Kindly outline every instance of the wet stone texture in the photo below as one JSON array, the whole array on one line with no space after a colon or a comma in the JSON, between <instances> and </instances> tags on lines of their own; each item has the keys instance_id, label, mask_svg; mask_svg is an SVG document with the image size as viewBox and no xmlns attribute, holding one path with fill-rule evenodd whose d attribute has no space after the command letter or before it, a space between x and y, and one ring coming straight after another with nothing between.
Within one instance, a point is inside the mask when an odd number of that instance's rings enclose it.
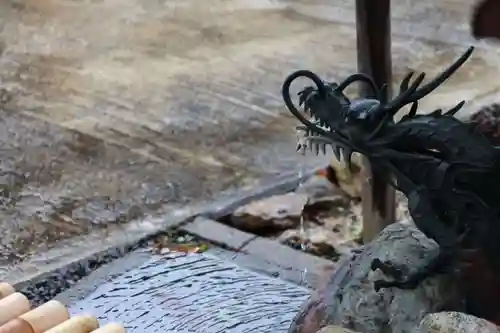
<instances>
[{"instance_id":1,"label":"wet stone texture","mask_svg":"<svg viewBox=\"0 0 500 333\"><path fill-rule=\"evenodd\" d=\"M192 254L186 256L175 255L154 258L137 268L133 269L113 280L100 286L85 298L70 306L70 313L75 314L84 312L96 315L100 322L122 322L130 333L177 332L260 332L286 332L292 319L309 293L307 289L276 279L249 271L222 261L206 254Z\"/></svg>"}]
</instances>

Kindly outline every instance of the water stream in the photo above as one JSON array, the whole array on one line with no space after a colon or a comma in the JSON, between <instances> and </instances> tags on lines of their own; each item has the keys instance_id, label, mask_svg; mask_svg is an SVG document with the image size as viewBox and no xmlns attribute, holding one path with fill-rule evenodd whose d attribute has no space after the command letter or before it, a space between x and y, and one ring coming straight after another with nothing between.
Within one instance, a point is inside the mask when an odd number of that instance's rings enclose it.
<instances>
[{"instance_id":1,"label":"water stream","mask_svg":"<svg viewBox=\"0 0 500 333\"><path fill-rule=\"evenodd\" d=\"M298 188L303 184L303 179L305 164L306 152L308 145L308 143L303 134L301 130L297 130L297 151L302 157L302 161L300 162L300 166L298 172L298 177L299 181ZM300 247L302 251L306 252L308 246L307 242L308 238L307 230L305 226L305 220L303 214L300 217ZM305 284L308 271L307 272L307 268L304 268L301 275L301 284Z\"/></svg>"}]
</instances>

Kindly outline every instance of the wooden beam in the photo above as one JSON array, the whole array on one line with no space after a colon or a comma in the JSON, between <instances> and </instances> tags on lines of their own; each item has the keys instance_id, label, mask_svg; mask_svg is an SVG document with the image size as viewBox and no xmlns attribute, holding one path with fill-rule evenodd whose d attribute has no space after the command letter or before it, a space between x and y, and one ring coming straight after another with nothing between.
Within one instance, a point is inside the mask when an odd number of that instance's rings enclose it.
<instances>
[{"instance_id":1,"label":"wooden beam","mask_svg":"<svg viewBox=\"0 0 500 333\"><path fill-rule=\"evenodd\" d=\"M388 88L384 97L387 101L391 96L392 69L391 56L391 35L390 12L390 0L356 0L357 51L358 71L372 76L379 88L386 84ZM372 170L365 158L362 175L363 179L362 201L363 217L363 240L367 242L374 238L385 226L393 222L395 217L395 191L383 181L381 176L382 170ZM360 94L364 97L369 97L370 93L366 85L361 85Z\"/></svg>"}]
</instances>

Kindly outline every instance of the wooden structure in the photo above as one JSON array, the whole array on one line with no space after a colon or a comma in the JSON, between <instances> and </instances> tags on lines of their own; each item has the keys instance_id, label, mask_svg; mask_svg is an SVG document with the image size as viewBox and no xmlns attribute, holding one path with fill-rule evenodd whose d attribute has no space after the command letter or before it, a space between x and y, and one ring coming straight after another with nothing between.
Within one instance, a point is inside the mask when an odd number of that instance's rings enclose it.
<instances>
[{"instance_id":1,"label":"wooden structure","mask_svg":"<svg viewBox=\"0 0 500 333\"><path fill-rule=\"evenodd\" d=\"M6 283L0 283L0 333L102 333L125 333L126 331L124 327L118 324L109 324L100 328L99 323L96 318L90 315L80 315L71 317L66 307L60 301L52 300L36 308L32 309L29 301L26 296L21 293L15 291L13 287Z\"/></svg>"},{"instance_id":2,"label":"wooden structure","mask_svg":"<svg viewBox=\"0 0 500 333\"><path fill-rule=\"evenodd\" d=\"M358 71L372 76L379 88L387 84L385 99L389 99L391 95L392 67L391 58L391 35L390 12L390 0L356 0L356 7ZM394 190L381 179L380 171L373 172L365 159L363 171L363 189L362 193L363 215L363 238L365 242L370 240L375 236L388 224L393 222L395 218L395 203ZM362 86L360 92L362 96L367 96L369 92L366 86Z\"/></svg>"}]
</instances>

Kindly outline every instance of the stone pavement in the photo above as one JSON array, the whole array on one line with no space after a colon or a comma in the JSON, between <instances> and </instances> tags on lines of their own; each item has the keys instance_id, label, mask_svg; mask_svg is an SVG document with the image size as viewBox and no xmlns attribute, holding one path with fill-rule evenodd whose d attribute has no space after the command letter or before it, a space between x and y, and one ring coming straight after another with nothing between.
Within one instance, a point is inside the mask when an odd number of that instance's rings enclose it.
<instances>
[{"instance_id":1,"label":"stone pavement","mask_svg":"<svg viewBox=\"0 0 500 333\"><path fill-rule=\"evenodd\" d=\"M136 252L96 272L74 288L56 298L68 304L72 314L81 313L91 313L103 322L117 321L123 323L130 333L177 332L205 332L209 333L222 332L286 332L290 322L309 293L307 288L271 276L246 269L219 257L223 250L215 249L203 254L152 256L144 252Z\"/></svg>"}]
</instances>

